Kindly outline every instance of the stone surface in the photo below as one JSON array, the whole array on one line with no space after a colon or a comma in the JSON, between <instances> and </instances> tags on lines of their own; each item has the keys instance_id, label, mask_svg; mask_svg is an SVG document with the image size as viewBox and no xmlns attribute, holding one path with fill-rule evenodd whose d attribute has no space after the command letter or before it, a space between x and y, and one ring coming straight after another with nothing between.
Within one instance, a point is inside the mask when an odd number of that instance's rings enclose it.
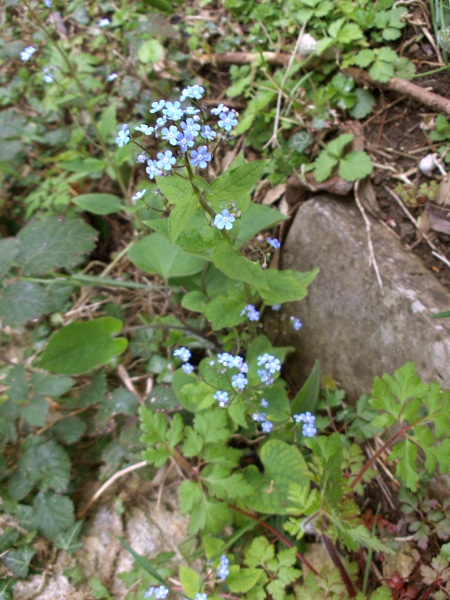
<instances>
[{"instance_id":1,"label":"stone surface","mask_svg":"<svg viewBox=\"0 0 450 600\"><path fill-rule=\"evenodd\" d=\"M300 302L288 305L286 312L301 319L303 327L297 334L286 319L272 336L279 343L295 346L296 353L288 362L292 379L298 386L306 380L316 358L320 360L323 373L328 373L341 384L351 400L371 390L373 378L387 372L391 373L408 361L414 362L421 377L428 382L437 381L445 387L450 387L450 319L430 319L431 314L450 309L450 294L423 265L421 261L403 246L388 228L371 219L373 245L384 288L382 296L373 268L370 264L366 229L361 215L354 202L341 200L328 196L318 196L300 206L284 246L282 258L282 268L304 271L319 267L320 272L309 288L309 296Z\"/></svg>"}]
</instances>

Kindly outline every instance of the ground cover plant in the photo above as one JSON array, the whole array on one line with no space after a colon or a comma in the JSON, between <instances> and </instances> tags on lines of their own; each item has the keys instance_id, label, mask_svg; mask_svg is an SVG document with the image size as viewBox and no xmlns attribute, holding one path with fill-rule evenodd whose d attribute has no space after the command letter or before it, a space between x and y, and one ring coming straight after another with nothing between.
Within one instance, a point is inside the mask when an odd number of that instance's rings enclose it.
<instances>
[{"instance_id":1,"label":"ground cover plant","mask_svg":"<svg viewBox=\"0 0 450 600\"><path fill-rule=\"evenodd\" d=\"M190 517L183 564L170 563L171 555L140 556L126 539L121 541L135 559L136 568L119 576L127 587L126 598L251 599L444 598L450 596L449 502L426 495L433 476L447 490L441 476L450 473L450 395L437 384L421 383L412 364L379 378L354 407L345 404L345 393L321 375L318 363L301 390L291 389L282 365L291 348L274 346L263 322L275 314L280 329L301 332L302 323L290 312L291 303L302 301L317 272L280 271L274 259L282 246L275 229L288 223L289 215L257 200L260 180L276 185L294 174L308 190L338 179L346 191L373 172L374 164L357 126L346 130L347 120L361 121L373 113L376 96L357 79L388 85L394 77L407 80L415 76L415 66L396 45L418 14L429 16L423 3L307 0L176 3L160 0L114 3L71 0L63 6L47 0L21 3L9 1L2 7L0 149L3 188L0 249L1 386L0 441L1 530L0 535L0 598L12 598L18 580L53 569L51 550L78 556L86 529L85 519L97 498L81 509L76 495L88 479L110 482L119 474L135 472L148 481L166 464L177 465L179 510ZM392 555L401 553L405 537L424 553L407 575L379 571ZM449 134L447 117L437 114L429 134L434 166L446 164ZM397 481L395 514L387 514L379 489L379 462ZM409 207L419 208L418 194L436 195L437 180L415 190L404 180L397 192ZM104 581L84 579L73 571L69 575L93 598L111 597ZM446 5L432 5L441 50L446 53ZM317 566L307 553L320 541L333 566ZM214 65L231 65L226 74Z\"/></svg>"}]
</instances>

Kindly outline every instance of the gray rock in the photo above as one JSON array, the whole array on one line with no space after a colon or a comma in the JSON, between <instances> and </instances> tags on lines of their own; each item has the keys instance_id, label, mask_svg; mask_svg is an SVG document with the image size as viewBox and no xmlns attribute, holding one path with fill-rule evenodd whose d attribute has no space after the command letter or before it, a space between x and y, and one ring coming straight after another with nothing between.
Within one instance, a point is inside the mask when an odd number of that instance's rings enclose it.
<instances>
[{"instance_id":1,"label":"gray rock","mask_svg":"<svg viewBox=\"0 0 450 600\"><path fill-rule=\"evenodd\" d=\"M354 203L322 195L302 204L298 211L284 246L282 268L304 271L319 267L321 271L309 288L309 296L300 302L288 305L288 314L300 318L304 326L299 333L294 331L287 318L273 337L277 342L294 346L297 353L290 360L290 374L295 384L299 385L305 381L316 358L320 360L323 373L328 373L341 384L351 400L371 390L373 378L387 372L391 373L408 361L415 362L419 375L427 382L437 381L445 387L450 387L450 319L430 319L431 314L450 309L450 294L411 252L404 248L393 233L381 224L371 219L374 251L384 286L384 296L380 290L373 268L370 264L366 230L361 214Z\"/></svg>"}]
</instances>

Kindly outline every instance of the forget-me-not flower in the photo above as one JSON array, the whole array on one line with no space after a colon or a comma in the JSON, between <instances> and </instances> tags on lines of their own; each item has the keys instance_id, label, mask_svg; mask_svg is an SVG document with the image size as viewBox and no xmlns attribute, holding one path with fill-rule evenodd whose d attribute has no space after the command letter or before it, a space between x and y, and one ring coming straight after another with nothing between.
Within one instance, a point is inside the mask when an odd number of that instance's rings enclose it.
<instances>
[{"instance_id":1,"label":"forget-me-not flower","mask_svg":"<svg viewBox=\"0 0 450 600\"><path fill-rule=\"evenodd\" d=\"M158 166L155 160L149 159L147 162L146 172L148 173L150 179L154 179L156 176L160 176L164 173L163 172Z\"/></svg>"},{"instance_id":2,"label":"forget-me-not flower","mask_svg":"<svg viewBox=\"0 0 450 600\"><path fill-rule=\"evenodd\" d=\"M221 408L223 408L228 404L229 400L229 396L228 392L224 391L218 391L213 395L214 399L218 401Z\"/></svg>"},{"instance_id":3,"label":"forget-me-not flower","mask_svg":"<svg viewBox=\"0 0 450 600\"><path fill-rule=\"evenodd\" d=\"M159 100L161 101L153 102L151 107L149 111L150 113L154 113L162 111L165 106L166 102L165 100Z\"/></svg>"},{"instance_id":4,"label":"forget-me-not flower","mask_svg":"<svg viewBox=\"0 0 450 600\"><path fill-rule=\"evenodd\" d=\"M180 358L183 362L188 362L191 357L191 353L189 349L185 347L182 347L177 349L173 351L173 356L176 357Z\"/></svg>"},{"instance_id":5,"label":"forget-me-not flower","mask_svg":"<svg viewBox=\"0 0 450 600\"><path fill-rule=\"evenodd\" d=\"M109 74L107 78L109 82L111 82L118 78L118 73L114 72L110 74Z\"/></svg>"},{"instance_id":6,"label":"forget-me-not flower","mask_svg":"<svg viewBox=\"0 0 450 600\"><path fill-rule=\"evenodd\" d=\"M189 118L185 120L187 121L181 121L180 126L184 131L193 135L193 136L197 136L198 135L201 128L199 124L195 122L193 118Z\"/></svg>"},{"instance_id":7,"label":"forget-me-not flower","mask_svg":"<svg viewBox=\"0 0 450 600\"><path fill-rule=\"evenodd\" d=\"M110 20L107 18L103 18L98 21L98 26L101 27L105 27L109 25L110 25Z\"/></svg>"},{"instance_id":8,"label":"forget-me-not flower","mask_svg":"<svg viewBox=\"0 0 450 600\"><path fill-rule=\"evenodd\" d=\"M202 98L205 91L203 87L198 85L197 83L192 86L188 86L182 90L180 97L180 101L183 101L188 98L199 100Z\"/></svg>"},{"instance_id":9,"label":"forget-me-not flower","mask_svg":"<svg viewBox=\"0 0 450 600\"><path fill-rule=\"evenodd\" d=\"M240 373L236 374L238 375L233 375L232 378L231 385L236 388L240 390L243 390L246 386L248 382L248 381L244 374Z\"/></svg>"},{"instance_id":10,"label":"forget-me-not flower","mask_svg":"<svg viewBox=\"0 0 450 600\"><path fill-rule=\"evenodd\" d=\"M207 167L207 162L210 162L212 158L212 154L208 150L207 146L199 146L198 148L190 151L190 159L192 166L201 168L203 169Z\"/></svg>"},{"instance_id":11,"label":"forget-me-not flower","mask_svg":"<svg viewBox=\"0 0 450 600\"><path fill-rule=\"evenodd\" d=\"M149 126L143 123L137 126L135 126L135 130L143 133L148 136L152 135L154 131L154 127Z\"/></svg>"},{"instance_id":12,"label":"forget-me-not flower","mask_svg":"<svg viewBox=\"0 0 450 600\"><path fill-rule=\"evenodd\" d=\"M227 113L220 113L219 117L218 126L228 132L235 126L238 122L236 118L236 114L234 111L230 111Z\"/></svg>"},{"instance_id":13,"label":"forget-me-not flower","mask_svg":"<svg viewBox=\"0 0 450 600\"><path fill-rule=\"evenodd\" d=\"M49 84L54 82L55 79L53 74L51 71L51 67L44 67L43 72L44 78L44 82Z\"/></svg>"},{"instance_id":14,"label":"forget-me-not flower","mask_svg":"<svg viewBox=\"0 0 450 600\"><path fill-rule=\"evenodd\" d=\"M184 372L184 373L188 375L192 373L194 369L194 367L192 364L188 363L184 363L181 367Z\"/></svg>"},{"instance_id":15,"label":"forget-me-not flower","mask_svg":"<svg viewBox=\"0 0 450 600\"><path fill-rule=\"evenodd\" d=\"M241 316L247 315L248 319L251 321L258 321L260 317L260 314L253 305L247 305L241 312Z\"/></svg>"},{"instance_id":16,"label":"forget-me-not flower","mask_svg":"<svg viewBox=\"0 0 450 600\"><path fill-rule=\"evenodd\" d=\"M172 126L162 128L161 133L161 138L166 141L167 141L172 145L177 145L177 136L179 132L177 127L174 125L170 125Z\"/></svg>"},{"instance_id":17,"label":"forget-me-not flower","mask_svg":"<svg viewBox=\"0 0 450 600\"><path fill-rule=\"evenodd\" d=\"M36 51L36 47L32 46L28 46L20 53L20 57L22 61L26 62L26 61L30 60L30 59Z\"/></svg>"},{"instance_id":18,"label":"forget-me-not flower","mask_svg":"<svg viewBox=\"0 0 450 600\"><path fill-rule=\"evenodd\" d=\"M172 167L176 163L176 159L173 154L169 149L164 152L158 152L157 157L156 166L160 169L167 171L171 171Z\"/></svg>"},{"instance_id":19,"label":"forget-me-not flower","mask_svg":"<svg viewBox=\"0 0 450 600\"><path fill-rule=\"evenodd\" d=\"M301 329L302 325L301 321L293 316L291 316L290 319L295 330L298 331Z\"/></svg>"},{"instance_id":20,"label":"forget-me-not flower","mask_svg":"<svg viewBox=\"0 0 450 600\"><path fill-rule=\"evenodd\" d=\"M270 238L270 236L267 240L267 241L271 247L272 246L275 249L279 249L281 246L280 242L275 238Z\"/></svg>"},{"instance_id":21,"label":"forget-me-not flower","mask_svg":"<svg viewBox=\"0 0 450 600\"><path fill-rule=\"evenodd\" d=\"M235 215L230 213L228 209L224 209L221 214L217 214L212 224L215 227L220 230L224 229L229 230L233 229L233 224L235 220Z\"/></svg>"},{"instance_id":22,"label":"forget-me-not flower","mask_svg":"<svg viewBox=\"0 0 450 600\"><path fill-rule=\"evenodd\" d=\"M222 113L230 112L228 111L230 110L228 107L221 103L218 107L211 109L211 111L210 111L212 115L219 115Z\"/></svg>"},{"instance_id":23,"label":"forget-me-not flower","mask_svg":"<svg viewBox=\"0 0 450 600\"><path fill-rule=\"evenodd\" d=\"M144 196L147 190L145 189L144 189L137 192L132 196L131 200L134 202L135 202L140 199Z\"/></svg>"},{"instance_id":24,"label":"forget-me-not flower","mask_svg":"<svg viewBox=\"0 0 450 600\"><path fill-rule=\"evenodd\" d=\"M127 124L123 124L120 129L118 134L116 138L116 142L120 148L127 144L130 140L130 131Z\"/></svg>"},{"instance_id":25,"label":"forget-me-not flower","mask_svg":"<svg viewBox=\"0 0 450 600\"><path fill-rule=\"evenodd\" d=\"M215 139L217 135L217 132L212 129L209 125L204 125L202 126L201 127L201 134L204 139L207 140L211 141Z\"/></svg>"},{"instance_id":26,"label":"forget-me-not flower","mask_svg":"<svg viewBox=\"0 0 450 600\"><path fill-rule=\"evenodd\" d=\"M184 132L178 132L176 139L178 145L181 151L181 152L185 153L189 147L191 147L195 144L192 134Z\"/></svg>"},{"instance_id":27,"label":"forget-me-not flower","mask_svg":"<svg viewBox=\"0 0 450 600\"><path fill-rule=\"evenodd\" d=\"M182 118L184 113L182 108L180 102L176 101L172 103L173 102L167 101L169 102L165 102L165 106L162 110L163 114L169 119L174 120L178 120Z\"/></svg>"},{"instance_id":28,"label":"forget-me-not flower","mask_svg":"<svg viewBox=\"0 0 450 600\"><path fill-rule=\"evenodd\" d=\"M218 568L217 575L218 579L223 580L227 578L230 572L229 569L229 559L224 555L223 554L220 558L220 563Z\"/></svg>"},{"instance_id":29,"label":"forget-me-not flower","mask_svg":"<svg viewBox=\"0 0 450 600\"><path fill-rule=\"evenodd\" d=\"M147 598L151 598L153 597L157 600L164 600L167 596L169 592L169 590L164 586L154 587L152 586L145 592L144 597Z\"/></svg>"}]
</instances>

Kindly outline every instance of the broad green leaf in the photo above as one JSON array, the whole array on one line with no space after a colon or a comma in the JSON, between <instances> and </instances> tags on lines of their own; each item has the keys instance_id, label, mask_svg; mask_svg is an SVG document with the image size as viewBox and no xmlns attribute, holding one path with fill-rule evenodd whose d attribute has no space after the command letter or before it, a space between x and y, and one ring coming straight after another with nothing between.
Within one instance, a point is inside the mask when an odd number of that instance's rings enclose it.
<instances>
[{"instance_id":1,"label":"broad green leaf","mask_svg":"<svg viewBox=\"0 0 450 600\"><path fill-rule=\"evenodd\" d=\"M353 134L342 134L327 144L325 151L333 157L339 159L342 155L347 145L352 142L354 138Z\"/></svg>"},{"instance_id":2,"label":"broad green leaf","mask_svg":"<svg viewBox=\"0 0 450 600\"><path fill-rule=\"evenodd\" d=\"M74 509L72 501L67 496L57 496L47 492L45 493L39 492L33 501L35 527L47 538L53 539L59 534L73 526L74 522Z\"/></svg>"},{"instance_id":3,"label":"broad green leaf","mask_svg":"<svg viewBox=\"0 0 450 600\"><path fill-rule=\"evenodd\" d=\"M56 423L52 428L52 435L59 441L65 444L72 444L79 440L86 430L87 424L78 417L74 416L75 417L68 417Z\"/></svg>"},{"instance_id":4,"label":"broad green leaf","mask_svg":"<svg viewBox=\"0 0 450 600\"><path fill-rule=\"evenodd\" d=\"M116 112L116 104L112 101L102 113L99 120L98 124L98 128L100 133L105 140L111 133L115 131L117 127Z\"/></svg>"},{"instance_id":5,"label":"broad green leaf","mask_svg":"<svg viewBox=\"0 0 450 600\"><path fill-rule=\"evenodd\" d=\"M205 309L206 303L206 296L202 292L198 291L192 291L182 297L181 303L182 307L188 310L203 313Z\"/></svg>"},{"instance_id":6,"label":"broad green leaf","mask_svg":"<svg viewBox=\"0 0 450 600\"><path fill-rule=\"evenodd\" d=\"M5 323L19 326L25 324L28 320L40 317L43 314L49 313L53 310L54 304L49 294L41 284L29 281L15 281L5 287L0 302L0 317L4 317Z\"/></svg>"},{"instance_id":7,"label":"broad green leaf","mask_svg":"<svg viewBox=\"0 0 450 600\"><path fill-rule=\"evenodd\" d=\"M292 401L291 410L292 414L304 413L308 411L314 413L319 399L321 378L320 365L319 361L316 359L312 370L307 380Z\"/></svg>"},{"instance_id":8,"label":"broad green leaf","mask_svg":"<svg viewBox=\"0 0 450 600\"><path fill-rule=\"evenodd\" d=\"M227 239L223 239L218 245L213 255L213 261L216 267L226 275L232 279L236 279L252 285L261 290L268 290L269 288L264 271L259 264L251 261L242 255L239 251L235 249Z\"/></svg>"},{"instance_id":9,"label":"broad green leaf","mask_svg":"<svg viewBox=\"0 0 450 600\"><path fill-rule=\"evenodd\" d=\"M198 199L197 195L192 191L190 194L185 196L181 202L177 202L173 207L169 219L169 236L170 244L173 245L186 227L190 220L194 215L197 209Z\"/></svg>"},{"instance_id":10,"label":"broad green leaf","mask_svg":"<svg viewBox=\"0 0 450 600\"><path fill-rule=\"evenodd\" d=\"M120 355L125 351L128 341L124 338L113 339L113 336L119 333L122 327L122 321L111 317L102 317L88 322L74 322L57 331L50 339L40 362L41 367L56 373L70 375L86 373L95 367L105 364L114 357Z\"/></svg>"},{"instance_id":11,"label":"broad green leaf","mask_svg":"<svg viewBox=\"0 0 450 600\"><path fill-rule=\"evenodd\" d=\"M364 178L372 172L373 168L372 162L370 157L366 152L354 151L345 155L339 162L339 166L338 171L340 176L347 181L355 181Z\"/></svg>"},{"instance_id":12,"label":"broad green leaf","mask_svg":"<svg viewBox=\"0 0 450 600\"><path fill-rule=\"evenodd\" d=\"M193 193L193 187L189 181L178 176L169 177L156 177L156 182L161 192L168 200L172 204L176 204L187 196Z\"/></svg>"},{"instance_id":13,"label":"broad green leaf","mask_svg":"<svg viewBox=\"0 0 450 600\"><path fill-rule=\"evenodd\" d=\"M118 212L125 209L119 197L111 194L103 193L91 193L77 196L72 199L75 204L84 210L93 214L102 215Z\"/></svg>"},{"instance_id":14,"label":"broad green leaf","mask_svg":"<svg viewBox=\"0 0 450 600\"><path fill-rule=\"evenodd\" d=\"M240 220L239 240L246 241L250 240L258 233L263 230L270 229L289 218L277 210L271 207L251 202Z\"/></svg>"},{"instance_id":15,"label":"broad green leaf","mask_svg":"<svg viewBox=\"0 0 450 600\"><path fill-rule=\"evenodd\" d=\"M214 299L206 305L204 313L214 330L219 330L226 327L233 327L243 322L246 319L246 315L242 316L242 311L246 304L240 300L234 298L221 296Z\"/></svg>"},{"instance_id":16,"label":"broad green leaf","mask_svg":"<svg viewBox=\"0 0 450 600\"><path fill-rule=\"evenodd\" d=\"M50 217L43 220L30 222L20 231L17 237L19 241L19 254L17 258L18 264L23 268L23 276L31 276L45 274L49 271L61 268L70 270L85 260L87 254L94 249L97 232L82 220L57 217Z\"/></svg>"},{"instance_id":17,"label":"broad green leaf","mask_svg":"<svg viewBox=\"0 0 450 600\"><path fill-rule=\"evenodd\" d=\"M298 448L280 440L272 439L265 443L260 452L260 459L264 466L264 473L260 472L258 468L252 465L244 471L247 481L254 489L254 495L245 500L246 507L262 513L273 514L286 514L288 504L287 499L290 484L295 483L309 487L309 480L307 476L307 466Z\"/></svg>"},{"instance_id":18,"label":"broad green leaf","mask_svg":"<svg viewBox=\"0 0 450 600\"><path fill-rule=\"evenodd\" d=\"M30 563L37 551L29 547L24 547L16 550L11 550L9 551L1 557L2 562L9 568L17 579L26 579L28 575Z\"/></svg>"},{"instance_id":19,"label":"broad green leaf","mask_svg":"<svg viewBox=\"0 0 450 600\"><path fill-rule=\"evenodd\" d=\"M150 63L153 64L160 61L164 58L164 48L160 42L156 39L151 39L144 42L140 47L138 53L139 60L143 63L146 64Z\"/></svg>"},{"instance_id":20,"label":"broad green leaf","mask_svg":"<svg viewBox=\"0 0 450 600\"><path fill-rule=\"evenodd\" d=\"M180 565L179 569L179 573L181 584L183 588L184 594L189 598L193 598L200 592L201 586L201 579L198 573L194 571L194 570L183 565Z\"/></svg>"},{"instance_id":21,"label":"broad green leaf","mask_svg":"<svg viewBox=\"0 0 450 600\"><path fill-rule=\"evenodd\" d=\"M333 169L338 163L338 159L333 157L325 150L319 154L314 163L314 177L319 183L324 181L328 179L332 173Z\"/></svg>"},{"instance_id":22,"label":"broad green leaf","mask_svg":"<svg viewBox=\"0 0 450 600\"><path fill-rule=\"evenodd\" d=\"M234 129L233 133L237 136L247 131L251 126L257 117L262 114L265 107L277 98L277 92L270 90L263 90L258 92L257 95L248 102L245 112L240 116L238 124Z\"/></svg>"},{"instance_id":23,"label":"broad green leaf","mask_svg":"<svg viewBox=\"0 0 450 600\"><path fill-rule=\"evenodd\" d=\"M211 183L211 187L213 191L212 197L208 199L210 205L218 212L224 208L228 208L231 202L235 202L237 209L243 212L246 210L250 202L250 193L255 184L260 180L266 161L261 160L248 163L226 171Z\"/></svg>"},{"instance_id":24,"label":"broad green leaf","mask_svg":"<svg viewBox=\"0 0 450 600\"><path fill-rule=\"evenodd\" d=\"M241 568L236 565L237 568L230 568L230 574L227 579L227 586L229 587L230 591L236 594L244 594L253 589L260 579L264 572L262 569L254 568Z\"/></svg>"},{"instance_id":25,"label":"broad green leaf","mask_svg":"<svg viewBox=\"0 0 450 600\"><path fill-rule=\"evenodd\" d=\"M15 258L19 252L18 242L16 238L6 238L0 240L0 254L1 258L0 267L0 281L7 272L8 272L13 263Z\"/></svg>"},{"instance_id":26,"label":"broad green leaf","mask_svg":"<svg viewBox=\"0 0 450 600\"><path fill-rule=\"evenodd\" d=\"M266 303L270 305L300 300L307 295L307 288L314 279L319 271L319 269L303 273L291 270L280 271L268 268L265 272L266 279L269 289L260 289L261 296Z\"/></svg>"},{"instance_id":27,"label":"broad green leaf","mask_svg":"<svg viewBox=\"0 0 450 600\"><path fill-rule=\"evenodd\" d=\"M148 273L158 273L165 279L176 277L183 277L195 274L201 271L204 265L204 260L200 258L187 254L177 245L170 246L169 241L160 235L155 233L145 237L134 245L129 252L129 259L138 267Z\"/></svg>"}]
</instances>

